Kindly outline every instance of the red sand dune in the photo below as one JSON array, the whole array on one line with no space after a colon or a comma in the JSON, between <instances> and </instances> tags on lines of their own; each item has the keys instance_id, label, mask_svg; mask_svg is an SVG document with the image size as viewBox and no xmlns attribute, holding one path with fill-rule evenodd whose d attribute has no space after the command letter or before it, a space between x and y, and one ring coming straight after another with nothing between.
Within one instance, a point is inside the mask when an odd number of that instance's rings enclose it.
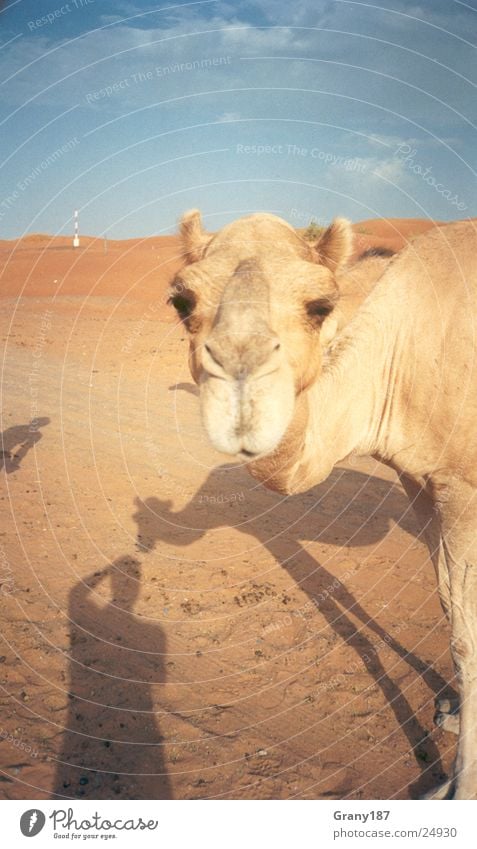
<instances>
[{"instance_id":1,"label":"red sand dune","mask_svg":"<svg viewBox=\"0 0 477 849\"><path fill-rule=\"evenodd\" d=\"M22 296L83 295L126 297L132 301L149 301L163 294L174 271L180 264L180 248L177 236L161 236L142 239L112 240L83 236L79 248L73 249L70 237L51 237L39 234L12 241L0 241L0 296ZM353 225L355 236L355 256L370 247L379 245L399 251L410 239L434 226L434 222L417 219L377 219L359 222Z\"/></svg>"},{"instance_id":2,"label":"red sand dune","mask_svg":"<svg viewBox=\"0 0 477 849\"><path fill-rule=\"evenodd\" d=\"M439 222L431 222L420 219L378 219L374 220L366 220L353 225L355 236L355 256L370 247L381 246L396 251L400 250L412 238L435 226Z\"/></svg>"},{"instance_id":3,"label":"red sand dune","mask_svg":"<svg viewBox=\"0 0 477 849\"><path fill-rule=\"evenodd\" d=\"M72 246L70 237L45 237L40 239L36 237L0 243L0 289L3 296L87 295L120 297L125 296L135 300L147 300L154 296L158 290L163 291L172 273L171 269L179 264L179 245L176 237L168 236L117 241L82 237L79 249Z\"/></svg>"}]
</instances>

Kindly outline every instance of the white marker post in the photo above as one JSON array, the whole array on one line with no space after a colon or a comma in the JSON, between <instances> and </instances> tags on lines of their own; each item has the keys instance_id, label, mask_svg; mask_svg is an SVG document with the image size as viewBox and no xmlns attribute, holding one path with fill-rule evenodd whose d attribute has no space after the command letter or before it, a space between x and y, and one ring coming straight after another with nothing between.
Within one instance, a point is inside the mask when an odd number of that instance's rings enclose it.
<instances>
[{"instance_id":1,"label":"white marker post","mask_svg":"<svg viewBox=\"0 0 477 849\"><path fill-rule=\"evenodd\" d=\"M76 247L75 248L80 246L79 235L79 227L78 214L78 210L74 210L74 230L73 247Z\"/></svg>"}]
</instances>

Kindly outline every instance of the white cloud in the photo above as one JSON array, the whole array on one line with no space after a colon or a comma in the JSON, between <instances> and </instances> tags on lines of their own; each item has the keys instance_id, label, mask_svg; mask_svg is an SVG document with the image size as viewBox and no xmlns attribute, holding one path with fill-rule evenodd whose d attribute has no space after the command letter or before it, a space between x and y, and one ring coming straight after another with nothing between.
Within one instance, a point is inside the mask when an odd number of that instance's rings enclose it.
<instances>
[{"instance_id":1,"label":"white cloud","mask_svg":"<svg viewBox=\"0 0 477 849\"><path fill-rule=\"evenodd\" d=\"M218 117L217 121L221 123L228 123L240 120L242 116L239 112L230 111L224 113Z\"/></svg>"},{"instance_id":2,"label":"white cloud","mask_svg":"<svg viewBox=\"0 0 477 849\"><path fill-rule=\"evenodd\" d=\"M397 186L401 186L405 180L406 174L406 170L403 161L396 157L379 160L371 159L365 160L367 172L375 179L387 182Z\"/></svg>"},{"instance_id":3,"label":"white cloud","mask_svg":"<svg viewBox=\"0 0 477 849\"><path fill-rule=\"evenodd\" d=\"M394 157L381 158L377 157L356 156L352 157L335 156L335 161L327 165L324 175L324 183L328 185L358 197L364 193L372 197L382 190L387 192L391 186L401 188L406 184L407 178L406 169L402 159Z\"/></svg>"}]
</instances>

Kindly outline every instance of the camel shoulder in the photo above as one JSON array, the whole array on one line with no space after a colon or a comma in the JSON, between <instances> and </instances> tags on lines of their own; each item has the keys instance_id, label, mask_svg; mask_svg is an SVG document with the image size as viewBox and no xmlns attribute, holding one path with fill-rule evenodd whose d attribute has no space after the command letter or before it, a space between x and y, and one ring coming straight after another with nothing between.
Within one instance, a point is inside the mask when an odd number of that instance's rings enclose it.
<instances>
[{"instance_id":1,"label":"camel shoulder","mask_svg":"<svg viewBox=\"0 0 477 849\"><path fill-rule=\"evenodd\" d=\"M437 294L441 303L443 299L453 300L464 292L477 291L477 266L475 259L477 248L477 229L472 222L458 222L437 227L415 238L390 261L380 280L380 284L398 290L407 285L414 291L434 301Z\"/></svg>"}]
</instances>

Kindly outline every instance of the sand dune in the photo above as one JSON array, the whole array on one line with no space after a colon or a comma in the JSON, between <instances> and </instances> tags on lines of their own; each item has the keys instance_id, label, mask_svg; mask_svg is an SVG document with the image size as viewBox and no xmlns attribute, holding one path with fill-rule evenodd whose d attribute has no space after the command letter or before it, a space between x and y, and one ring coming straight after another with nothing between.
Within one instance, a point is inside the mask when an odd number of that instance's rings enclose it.
<instances>
[{"instance_id":1,"label":"sand dune","mask_svg":"<svg viewBox=\"0 0 477 849\"><path fill-rule=\"evenodd\" d=\"M56 295L125 297L134 301L148 301L163 294L174 271L180 264L180 250L177 236L161 236L143 239L113 240L83 236L79 248L73 249L71 237L51 237L39 234L12 241L0 241L0 296L42 297ZM396 250L401 249L410 239L432 227L435 223L418 219L379 219L363 221L353 225L355 236L355 256L370 247L378 245ZM166 319L169 311L160 314Z\"/></svg>"}]
</instances>

